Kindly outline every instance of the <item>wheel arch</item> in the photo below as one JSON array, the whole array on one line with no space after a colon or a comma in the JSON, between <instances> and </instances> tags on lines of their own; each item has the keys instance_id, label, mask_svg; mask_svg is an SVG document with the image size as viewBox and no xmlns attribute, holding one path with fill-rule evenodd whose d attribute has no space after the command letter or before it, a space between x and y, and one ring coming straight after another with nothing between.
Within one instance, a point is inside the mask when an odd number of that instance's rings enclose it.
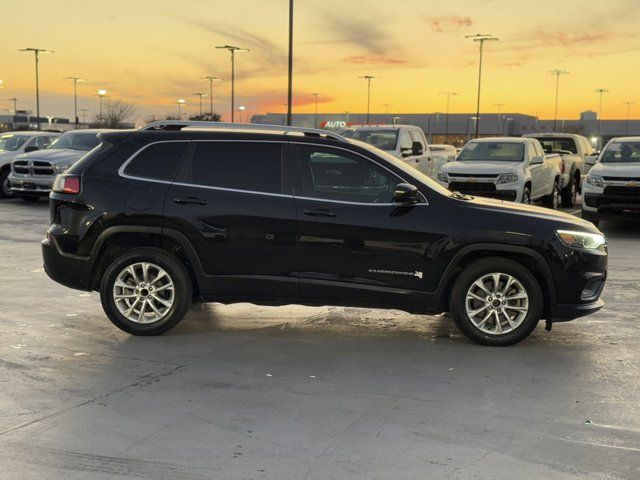
<instances>
[{"instance_id":1,"label":"wheel arch","mask_svg":"<svg viewBox=\"0 0 640 480\"><path fill-rule=\"evenodd\" d=\"M441 311L449 311L449 298L456 280L465 267L477 260L489 257L504 257L517 262L529 269L539 283L543 294L544 302L543 313L546 317L551 311L552 306L555 302L555 282L550 268L544 257L538 252L526 246L485 243L465 247L458 252L451 261L442 278L438 290Z\"/></svg>"}]
</instances>

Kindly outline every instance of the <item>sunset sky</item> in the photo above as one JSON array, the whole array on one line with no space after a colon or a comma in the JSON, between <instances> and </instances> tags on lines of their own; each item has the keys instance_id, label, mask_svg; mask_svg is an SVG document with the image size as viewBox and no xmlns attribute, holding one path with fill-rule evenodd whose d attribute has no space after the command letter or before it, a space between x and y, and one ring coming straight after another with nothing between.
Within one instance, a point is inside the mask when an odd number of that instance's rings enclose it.
<instances>
[{"instance_id":1,"label":"sunset sky","mask_svg":"<svg viewBox=\"0 0 640 480\"><path fill-rule=\"evenodd\" d=\"M495 112L497 103L505 104L503 112L534 114L538 110L543 119L553 115L554 79L547 71L560 67L571 73L561 78L560 117L575 118L584 110L597 108L596 87L611 90L604 98L603 118L625 118L625 101L638 101L632 108L632 117L640 115L640 0L540 0L534 1L508 0L296 0L294 112L313 112L313 92L321 92L320 112L364 112L366 105L366 83L357 76L370 74L381 78L372 83L372 111L384 112L383 104L391 104L390 111L399 113L444 111L445 100L438 92L458 91L450 106L453 113L475 111L478 47L464 36L477 33L496 35L501 40L486 45L482 111ZM228 43L252 50L237 56L236 105L245 105L250 113L280 112L285 110L288 0L1 0L0 5L3 21L0 46L0 77L7 87L0 91L0 108L10 108L9 97L18 97L18 109L35 109L33 55L16 51L29 46L54 50L54 54L41 56L41 110L44 115L73 117L72 84L62 78L76 74L88 80L79 86L79 104L94 116L98 108L97 89L108 89L110 97L134 103L138 121L150 114L160 115L175 112L177 98L186 98L188 112L196 112L198 100L191 93L208 91L208 83L199 77L216 74L225 80L215 84L214 109L229 118L230 67L229 54L213 46Z\"/></svg>"}]
</instances>

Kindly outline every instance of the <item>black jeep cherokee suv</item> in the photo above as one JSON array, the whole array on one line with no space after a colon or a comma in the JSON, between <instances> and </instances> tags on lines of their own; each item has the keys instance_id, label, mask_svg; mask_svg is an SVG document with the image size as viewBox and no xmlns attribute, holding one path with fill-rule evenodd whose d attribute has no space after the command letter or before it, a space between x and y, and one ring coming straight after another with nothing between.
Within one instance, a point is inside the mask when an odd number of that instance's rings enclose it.
<instances>
[{"instance_id":1,"label":"black jeep cherokee suv","mask_svg":"<svg viewBox=\"0 0 640 480\"><path fill-rule=\"evenodd\" d=\"M509 345L526 338L542 318L548 322L568 320L595 312L604 305L600 298L606 275L607 251L604 237L592 224L569 215L540 208L454 194L379 149L328 132L281 127L165 122L136 130L101 134L101 144L57 179L50 199L51 225L42 244L45 268L51 279L75 289L99 291L106 314L117 327L136 335L157 335L173 327L185 316L193 299L230 303L332 305L390 308L425 314L450 312L461 330L472 340L487 345Z\"/></svg>"}]
</instances>

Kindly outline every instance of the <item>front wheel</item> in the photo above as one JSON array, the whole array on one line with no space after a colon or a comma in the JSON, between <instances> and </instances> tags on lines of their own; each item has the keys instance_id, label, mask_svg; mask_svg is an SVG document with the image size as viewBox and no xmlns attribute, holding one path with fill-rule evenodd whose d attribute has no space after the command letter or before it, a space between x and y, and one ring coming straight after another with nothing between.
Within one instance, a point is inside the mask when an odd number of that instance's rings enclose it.
<instances>
[{"instance_id":1,"label":"front wheel","mask_svg":"<svg viewBox=\"0 0 640 480\"><path fill-rule=\"evenodd\" d=\"M529 187L527 186L525 187L524 188L522 198L522 203L525 204L531 204L531 192Z\"/></svg>"},{"instance_id":2,"label":"front wheel","mask_svg":"<svg viewBox=\"0 0 640 480\"><path fill-rule=\"evenodd\" d=\"M14 193L10 188L10 184L8 178L10 172L7 168L7 170L0 172L0 198L10 198L14 197Z\"/></svg>"},{"instance_id":3,"label":"front wheel","mask_svg":"<svg viewBox=\"0 0 640 480\"><path fill-rule=\"evenodd\" d=\"M159 335L172 328L180 322L187 313L192 297L192 286L190 277L184 265L175 257L160 249L154 248L139 248L114 260L106 270L100 285L101 302L105 312L114 325L126 332L136 335Z\"/></svg>"},{"instance_id":4,"label":"front wheel","mask_svg":"<svg viewBox=\"0 0 640 480\"><path fill-rule=\"evenodd\" d=\"M514 344L526 338L534 330L542 315L543 295L538 281L526 267L512 260L499 257L480 259L466 267L455 282L450 298L450 310L458 327L468 338L477 343L490 346L506 346Z\"/></svg>"},{"instance_id":5,"label":"front wheel","mask_svg":"<svg viewBox=\"0 0 640 480\"><path fill-rule=\"evenodd\" d=\"M562 206L567 208L572 207L575 205L577 198L578 188L576 180L572 179L562 192L561 196L561 200Z\"/></svg>"},{"instance_id":6,"label":"front wheel","mask_svg":"<svg viewBox=\"0 0 640 480\"><path fill-rule=\"evenodd\" d=\"M554 181L553 188L551 194L545 196L543 202L546 207L556 210L560 208L560 198L559 183L557 179Z\"/></svg>"}]
</instances>

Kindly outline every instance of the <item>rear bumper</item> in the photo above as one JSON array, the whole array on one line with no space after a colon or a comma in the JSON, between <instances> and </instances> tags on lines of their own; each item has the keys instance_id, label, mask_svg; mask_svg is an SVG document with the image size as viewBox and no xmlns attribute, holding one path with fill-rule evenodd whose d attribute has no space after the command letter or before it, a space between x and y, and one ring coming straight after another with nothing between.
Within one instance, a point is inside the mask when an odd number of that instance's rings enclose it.
<instances>
[{"instance_id":1,"label":"rear bumper","mask_svg":"<svg viewBox=\"0 0 640 480\"><path fill-rule=\"evenodd\" d=\"M52 241L46 238L41 243L45 271L51 279L70 288L87 291L93 290L92 279L93 262L89 258L79 257L61 253Z\"/></svg>"}]
</instances>

